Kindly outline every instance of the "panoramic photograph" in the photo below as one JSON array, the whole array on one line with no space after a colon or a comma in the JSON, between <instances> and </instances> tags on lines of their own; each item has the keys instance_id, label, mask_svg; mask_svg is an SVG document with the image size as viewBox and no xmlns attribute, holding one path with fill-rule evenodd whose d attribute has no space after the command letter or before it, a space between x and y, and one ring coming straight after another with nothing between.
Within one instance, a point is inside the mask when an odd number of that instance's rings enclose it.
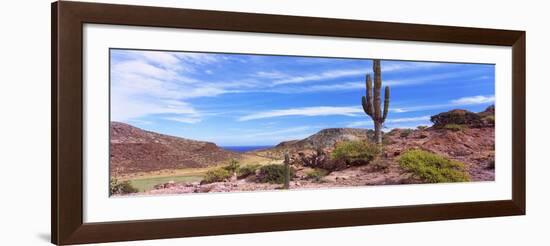
<instances>
[{"instance_id":1,"label":"panoramic photograph","mask_svg":"<svg viewBox=\"0 0 550 246\"><path fill-rule=\"evenodd\" d=\"M483 64L301 56L110 49L110 100L109 195L113 197L226 192L256 192L278 190L323 189L376 186L495 181L495 68L493 64Z\"/></svg>"}]
</instances>

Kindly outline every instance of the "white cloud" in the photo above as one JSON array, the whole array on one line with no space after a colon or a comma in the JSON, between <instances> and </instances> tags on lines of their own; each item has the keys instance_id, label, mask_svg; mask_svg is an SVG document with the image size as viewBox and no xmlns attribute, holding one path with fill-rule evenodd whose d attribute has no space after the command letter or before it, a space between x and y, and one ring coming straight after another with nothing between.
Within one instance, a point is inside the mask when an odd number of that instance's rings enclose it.
<instances>
[{"instance_id":1,"label":"white cloud","mask_svg":"<svg viewBox=\"0 0 550 246\"><path fill-rule=\"evenodd\" d=\"M258 71L252 76L256 77L270 79L279 79L283 78L288 77L288 75L284 73L277 71Z\"/></svg>"},{"instance_id":2,"label":"white cloud","mask_svg":"<svg viewBox=\"0 0 550 246\"><path fill-rule=\"evenodd\" d=\"M428 121L430 120L430 116L426 115L427 116L411 117L402 118L386 119L385 124L403 123L406 122L415 122ZM373 126L372 119L371 121L369 117L368 120L358 121L352 122L347 125L347 127L371 127Z\"/></svg>"},{"instance_id":3,"label":"white cloud","mask_svg":"<svg viewBox=\"0 0 550 246\"><path fill-rule=\"evenodd\" d=\"M277 129L273 130L263 129L257 129L252 132L247 129L242 132L241 129L232 129L235 130L239 130L240 134L222 135L216 135L206 139L206 140L215 142L225 146L238 145L270 145L290 140L303 139L326 127L324 126L299 126L283 129Z\"/></svg>"},{"instance_id":4,"label":"white cloud","mask_svg":"<svg viewBox=\"0 0 550 246\"><path fill-rule=\"evenodd\" d=\"M353 70L332 70L323 72L316 74L312 74L299 76L295 76L288 78L274 81L273 83L274 85L289 84L294 84L306 82L311 81L317 81L344 77L358 75L367 73L369 69L355 69Z\"/></svg>"},{"instance_id":5,"label":"white cloud","mask_svg":"<svg viewBox=\"0 0 550 246\"><path fill-rule=\"evenodd\" d=\"M417 111L422 111L435 109L462 106L485 104L493 103L495 101L495 97L491 95L487 96L481 95L477 95L479 96L464 97L448 101L450 103L435 104L427 105L422 105L406 107L396 107L390 108L390 112L401 113Z\"/></svg>"},{"instance_id":6,"label":"white cloud","mask_svg":"<svg viewBox=\"0 0 550 246\"><path fill-rule=\"evenodd\" d=\"M285 116L320 116L337 115L354 116L364 111L358 107L344 107L322 106L318 106L316 107L312 107L294 108L288 109L274 110L263 112L255 113L243 116L238 119L240 121L244 121Z\"/></svg>"},{"instance_id":7,"label":"white cloud","mask_svg":"<svg viewBox=\"0 0 550 246\"><path fill-rule=\"evenodd\" d=\"M347 124L346 127L352 128L363 127L372 127L373 125L373 123L371 119L369 118L364 118L366 119L362 121L358 121L352 122Z\"/></svg>"},{"instance_id":8,"label":"white cloud","mask_svg":"<svg viewBox=\"0 0 550 246\"><path fill-rule=\"evenodd\" d=\"M365 89L365 82L363 80L355 82L338 82L330 84L316 84L307 86L293 87L280 87L272 89L267 89L268 92L287 93L305 93L312 92L335 91L341 91L361 89ZM393 87L400 86L405 86L429 83L436 82L440 82L444 80L461 77L468 74L461 72L448 72L444 73L435 74L406 79L383 79L383 86L389 86ZM353 75L364 74L369 70L362 69L360 70L340 70L330 71L323 74L291 78L274 82L273 86L296 84L312 80L320 80L344 77L339 75ZM398 64L387 66L387 71L399 71L419 69L426 69L440 66L440 64L434 63L412 63L412 65ZM280 81L284 81L286 83L280 83Z\"/></svg>"},{"instance_id":9,"label":"white cloud","mask_svg":"<svg viewBox=\"0 0 550 246\"><path fill-rule=\"evenodd\" d=\"M197 117L166 117L163 119L174 121L183 123L194 124L202 121L201 120L201 119Z\"/></svg>"},{"instance_id":10,"label":"white cloud","mask_svg":"<svg viewBox=\"0 0 550 246\"><path fill-rule=\"evenodd\" d=\"M309 86L289 87L285 87L273 88L262 90L257 91L268 92L281 93L285 94L306 93L316 92L335 91L341 91L352 90L363 89L364 91L365 85L363 81L363 83L351 82L341 82L343 83L327 84L318 84Z\"/></svg>"},{"instance_id":11,"label":"white cloud","mask_svg":"<svg viewBox=\"0 0 550 246\"><path fill-rule=\"evenodd\" d=\"M112 73L118 76L128 76L132 75L137 76L141 76L149 78L161 79L165 80L170 79L174 79L177 77L177 73L174 71L152 65L144 61L140 60L129 60L118 63L114 64L112 68Z\"/></svg>"},{"instance_id":12,"label":"white cloud","mask_svg":"<svg viewBox=\"0 0 550 246\"><path fill-rule=\"evenodd\" d=\"M204 97L211 97L230 92L223 87L227 83L202 83L185 75L192 73L197 65L213 63L218 61L217 56L210 54L167 52L146 51L118 51L122 55L120 59L114 60L111 72L111 96L112 100L111 107L112 120L125 121L137 120L142 117L150 115L161 114L173 115L166 119L187 123L195 123L200 121L202 114L184 100L191 98Z\"/></svg>"},{"instance_id":13,"label":"white cloud","mask_svg":"<svg viewBox=\"0 0 550 246\"><path fill-rule=\"evenodd\" d=\"M480 104L491 103L495 101L495 97L493 96L489 96L477 95L479 96L465 97L454 100L451 101L452 104L457 105L467 105Z\"/></svg>"},{"instance_id":14,"label":"white cloud","mask_svg":"<svg viewBox=\"0 0 550 246\"><path fill-rule=\"evenodd\" d=\"M420 62L403 62L395 63L383 64L386 62L382 61L381 68L382 72L404 71L418 70L421 69L430 69L436 67L438 67L442 65L442 63Z\"/></svg>"},{"instance_id":15,"label":"white cloud","mask_svg":"<svg viewBox=\"0 0 550 246\"><path fill-rule=\"evenodd\" d=\"M368 73L372 74L372 67L366 67L364 68L354 69L350 69L330 70L318 73L305 75L295 76L289 76L286 78L274 81L273 85L292 84L297 84L312 81L319 81L346 77L360 75L365 75ZM408 71L422 69L428 69L442 65L439 63L413 62L407 63L391 63L387 65L382 65L382 72Z\"/></svg>"},{"instance_id":16,"label":"white cloud","mask_svg":"<svg viewBox=\"0 0 550 246\"><path fill-rule=\"evenodd\" d=\"M184 53L179 52L175 53L172 53L176 56L181 60L191 63L196 64L207 64L219 62L220 60L219 58L220 56L216 54L200 53Z\"/></svg>"},{"instance_id":17,"label":"white cloud","mask_svg":"<svg viewBox=\"0 0 550 246\"><path fill-rule=\"evenodd\" d=\"M186 104L182 104L178 105L167 103L157 99L145 100L136 99L132 97L124 95L113 95L111 101L111 119L115 121L124 121L135 120L141 117L154 114L163 114L186 115L193 115L197 116L200 114L194 108Z\"/></svg>"},{"instance_id":18,"label":"white cloud","mask_svg":"<svg viewBox=\"0 0 550 246\"><path fill-rule=\"evenodd\" d=\"M138 53L140 55L146 59L146 60L154 63L166 68L175 68L180 65L179 63L180 61L176 55L172 53L166 52L147 51L143 51Z\"/></svg>"},{"instance_id":19,"label":"white cloud","mask_svg":"<svg viewBox=\"0 0 550 246\"><path fill-rule=\"evenodd\" d=\"M383 81L384 84L390 86L402 86L413 85L422 84L441 81L441 80L445 80L449 79L456 78L466 75L465 73L461 71L462 72L451 72L435 74L430 75L426 76L425 75L415 78L407 79L387 80Z\"/></svg>"},{"instance_id":20,"label":"white cloud","mask_svg":"<svg viewBox=\"0 0 550 246\"><path fill-rule=\"evenodd\" d=\"M385 121L388 123L395 123L410 122L423 121L430 120L430 116L429 115L424 115L426 116L413 117L403 118L389 119Z\"/></svg>"}]
</instances>

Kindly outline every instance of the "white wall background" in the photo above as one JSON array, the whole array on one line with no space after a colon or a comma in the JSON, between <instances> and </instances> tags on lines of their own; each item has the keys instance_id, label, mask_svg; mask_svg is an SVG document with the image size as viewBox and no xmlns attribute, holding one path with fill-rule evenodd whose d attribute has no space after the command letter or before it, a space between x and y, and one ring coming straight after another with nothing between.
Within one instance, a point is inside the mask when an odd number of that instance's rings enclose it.
<instances>
[{"instance_id":1,"label":"white wall background","mask_svg":"<svg viewBox=\"0 0 550 246\"><path fill-rule=\"evenodd\" d=\"M548 111L550 84L547 73L550 38L548 8L543 1L475 1L463 0L459 2L418 0L412 1L362 1L340 0L336 1L278 0L249 1L245 0L141 0L112 0L107 2L126 3L204 9L314 16L434 24L526 30L527 34L527 200L527 216L357 227L205 237L195 238L116 243L108 245L308 245L367 245L498 245L521 244L548 245L548 219L550 219L548 179L550 165L546 153L548 134L546 123L550 119ZM0 204L0 226L4 231L0 237L1 245L47 245L49 241L50 209L50 0L7 1L2 5L0 48L0 103L1 107L0 134L0 176L2 200Z\"/></svg>"}]
</instances>

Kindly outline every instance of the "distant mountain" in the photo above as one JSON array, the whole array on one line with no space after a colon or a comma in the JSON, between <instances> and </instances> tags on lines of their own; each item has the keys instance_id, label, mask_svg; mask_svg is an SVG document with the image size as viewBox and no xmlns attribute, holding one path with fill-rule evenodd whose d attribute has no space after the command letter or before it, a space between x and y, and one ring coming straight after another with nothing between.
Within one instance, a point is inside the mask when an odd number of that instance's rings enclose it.
<instances>
[{"instance_id":1,"label":"distant mountain","mask_svg":"<svg viewBox=\"0 0 550 246\"><path fill-rule=\"evenodd\" d=\"M169 169L204 167L214 165L226 161L231 158L239 158L240 154L219 148L216 144L209 142L199 141L176 137L143 130L127 124L118 122L111 122L110 129L110 165L111 173L120 174L126 174L138 172L145 172Z\"/></svg>"},{"instance_id":2,"label":"distant mountain","mask_svg":"<svg viewBox=\"0 0 550 246\"><path fill-rule=\"evenodd\" d=\"M320 148L324 149L327 148L332 148L337 142L360 140L365 140L372 136L372 130L355 128L326 128L306 138L299 140L291 140L282 142L270 149L264 150L254 151L255 154L270 157L279 157L284 151L297 152L304 150L314 150Z\"/></svg>"}]
</instances>

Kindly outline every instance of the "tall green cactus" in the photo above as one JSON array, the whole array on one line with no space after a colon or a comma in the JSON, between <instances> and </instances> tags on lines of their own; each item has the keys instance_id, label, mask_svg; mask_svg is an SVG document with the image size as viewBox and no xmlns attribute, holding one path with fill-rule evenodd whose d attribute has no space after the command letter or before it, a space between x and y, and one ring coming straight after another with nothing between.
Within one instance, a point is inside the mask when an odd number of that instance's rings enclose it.
<instances>
[{"instance_id":1,"label":"tall green cactus","mask_svg":"<svg viewBox=\"0 0 550 246\"><path fill-rule=\"evenodd\" d=\"M289 189L290 177L290 160L288 152L285 152L284 157L285 174L284 175L284 185L283 189Z\"/></svg>"},{"instance_id":2,"label":"tall green cactus","mask_svg":"<svg viewBox=\"0 0 550 246\"><path fill-rule=\"evenodd\" d=\"M373 87L370 74L366 74L366 97L362 95L362 105L365 113L371 117L374 123L375 131L375 139L377 144L382 144L382 139L381 128L388 114L389 103L390 99L390 91L389 86L385 86L384 101L384 107L382 113L380 107L381 103L380 96L380 92L382 84L381 79L381 75L380 60L373 60L374 84L374 89Z\"/></svg>"}]
</instances>

